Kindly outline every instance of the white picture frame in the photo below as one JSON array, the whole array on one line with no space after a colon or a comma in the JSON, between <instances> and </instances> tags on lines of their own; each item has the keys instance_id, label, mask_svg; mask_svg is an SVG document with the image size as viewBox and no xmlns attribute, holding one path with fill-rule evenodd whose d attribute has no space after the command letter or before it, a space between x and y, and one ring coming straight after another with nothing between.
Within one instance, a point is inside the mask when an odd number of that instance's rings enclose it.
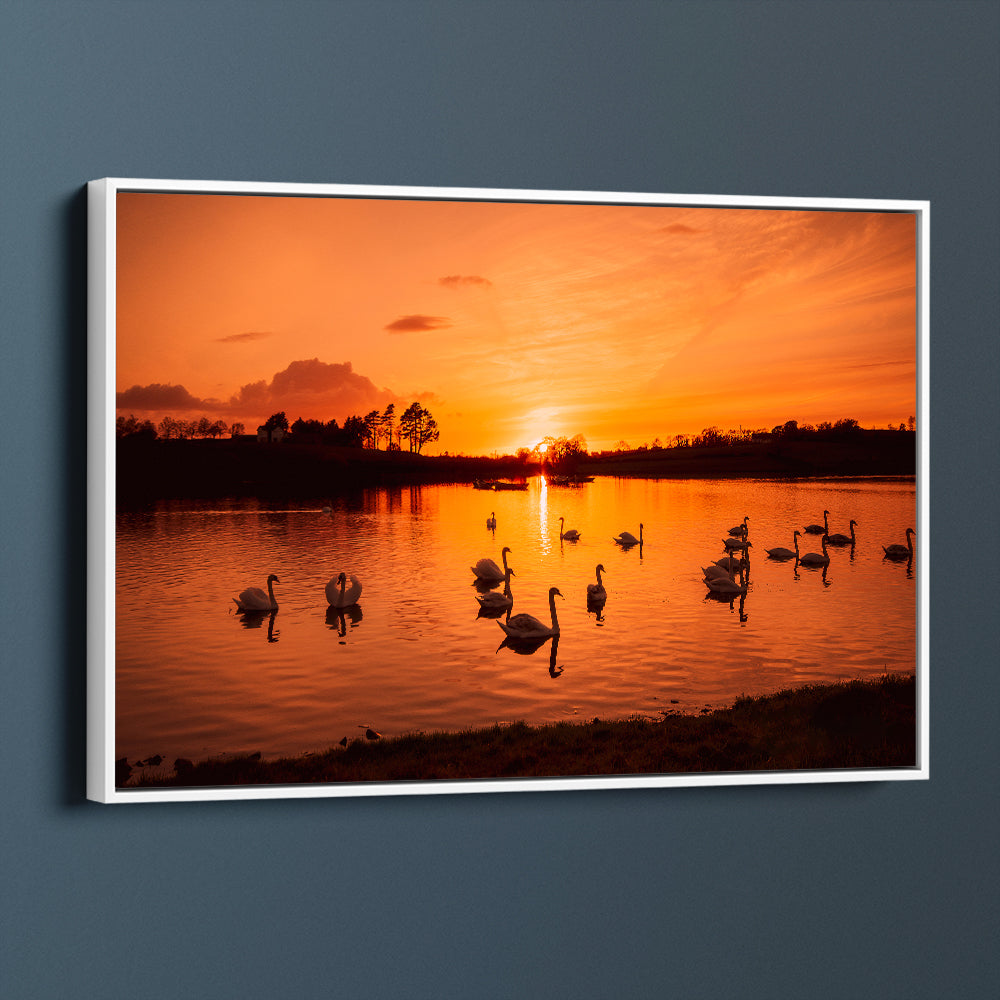
<instances>
[{"instance_id":1,"label":"white picture frame","mask_svg":"<svg viewBox=\"0 0 1000 1000\"><path fill-rule=\"evenodd\" d=\"M470 793L561 790L915 780L929 778L929 305L929 254L930 204L924 200L753 197L743 196L320 184L294 184L119 178L104 178L88 183L88 521L87 618L88 704L87 797L99 803L118 803ZM117 204L120 193L166 193L180 196L231 195L309 199L347 198L664 206L805 211L912 213L916 227L916 394L917 500L916 523L919 553L914 566L917 594L916 650L916 761L912 766L812 771L764 771L496 778L455 780L349 782L333 784L244 785L138 788L116 786L115 758L116 653L116 462L117 238Z\"/></svg>"}]
</instances>

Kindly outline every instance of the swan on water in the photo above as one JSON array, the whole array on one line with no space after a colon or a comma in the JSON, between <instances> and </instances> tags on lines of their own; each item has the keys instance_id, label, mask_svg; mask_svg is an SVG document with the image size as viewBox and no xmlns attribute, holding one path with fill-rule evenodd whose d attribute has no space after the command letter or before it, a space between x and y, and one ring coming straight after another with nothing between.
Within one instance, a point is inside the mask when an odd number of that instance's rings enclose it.
<instances>
[{"instance_id":1,"label":"swan on water","mask_svg":"<svg viewBox=\"0 0 1000 1000\"><path fill-rule=\"evenodd\" d=\"M488 530L496 530L496 521L495 512L491 512L490 516L486 521L486 526Z\"/></svg>"},{"instance_id":2,"label":"swan on water","mask_svg":"<svg viewBox=\"0 0 1000 1000\"><path fill-rule=\"evenodd\" d=\"M706 571L704 582L712 594L731 595L747 594L748 584L745 577L742 565L739 571L739 582L723 570L720 571L722 575L714 575Z\"/></svg>"},{"instance_id":3,"label":"swan on water","mask_svg":"<svg viewBox=\"0 0 1000 1000\"><path fill-rule=\"evenodd\" d=\"M824 525L813 524L805 526L803 530L805 534L817 534L824 535L828 534L828 519L829 511L825 509L823 513L824 519Z\"/></svg>"},{"instance_id":4,"label":"swan on water","mask_svg":"<svg viewBox=\"0 0 1000 1000\"><path fill-rule=\"evenodd\" d=\"M743 550L747 550L753 545L743 537L737 538L729 537L722 541L727 552Z\"/></svg>"},{"instance_id":5,"label":"swan on water","mask_svg":"<svg viewBox=\"0 0 1000 1000\"><path fill-rule=\"evenodd\" d=\"M499 582L506 579L507 565L506 554L512 550L508 547L504 547L501 552L503 570L498 566L494 560L487 558L481 559L470 569L479 580L487 582Z\"/></svg>"},{"instance_id":6,"label":"swan on water","mask_svg":"<svg viewBox=\"0 0 1000 1000\"><path fill-rule=\"evenodd\" d=\"M347 575L341 572L338 576L331 579L326 585L325 591L328 605L335 608L347 608L357 603L362 591L362 585L356 576L350 576L351 585L349 589L346 587Z\"/></svg>"},{"instance_id":7,"label":"swan on water","mask_svg":"<svg viewBox=\"0 0 1000 1000\"><path fill-rule=\"evenodd\" d=\"M589 601L597 601L606 599L607 595L602 579L602 572L607 572L602 564L596 565L596 575L597 583L592 583L587 585L587 596Z\"/></svg>"},{"instance_id":8,"label":"swan on water","mask_svg":"<svg viewBox=\"0 0 1000 1000\"><path fill-rule=\"evenodd\" d=\"M522 613L509 618L507 622L501 622L497 623L510 639L514 640L527 639L541 639L559 635L559 626L556 612L555 601L556 596L563 597L557 587L550 587L549 592L549 604L551 620L551 627L545 625L536 618L528 614Z\"/></svg>"},{"instance_id":9,"label":"swan on water","mask_svg":"<svg viewBox=\"0 0 1000 1000\"><path fill-rule=\"evenodd\" d=\"M827 552L827 540L825 535L821 538L822 554L811 552L800 556L798 561L801 565L810 566L825 566L830 563L830 558Z\"/></svg>"},{"instance_id":10,"label":"swan on water","mask_svg":"<svg viewBox=\"0 0 1000 1000\"><path fill-rule=\"evenodd\" d=\"M711 579L733 579L733 574L725 568L716 564L702 568L703 578L707 581Z\"/></svg>"},{"instance_id":11,"label":"swan on water","mask_svg":"<svg viewBox=\"0 0 1000 1000\"><path fill-rule=\"evenodd\" d=\"M629 532L625 531L613 539L616 543L625 547L629 547L638 544L642 545L643 539L643 524L640 523L639 537L637 538Z\"/></svg>"},{"instance_id":12,"label":"swan on water","mask_svg":"<svg viewBox=\"0 0 1000 1000\"><path fill-rule=\"evenodd\" d=\"M575 541L581 537L579 531L572 529L568 531L563 531L564 517L559 517L560 525L560 539Z\"/></svg>"},{"instance_id":13,"label":"swan on water","mask_svg":"<svg viewBox=\"0 0 1000 1000\"><path fill-rule=\"evenodd\" d=\"M745 553L743 557L739 558L735 558L732 552L721 559L715 561L714 565L726 571L732 576L743 566L749 566L747 557L748 553Z\"/></svg>"},{"instance_id":14,"label":"swan on water","mask_svg":"<svg viewBox=\"0 0 1000 1000\"><path fill-rule=\"evenodd\" d=\"M900 544L893 544L887 547L883 546L883 550L886 558L897 560L907 559L912 558L913 552L913 545L911 536L915 535L915 530L909 527L906 531L907 543L905 546Z\"/></svg>"},{"instance_id":15,"label":"swan on water","mask_svg":"<svg viewBox=\"0 0 1000 1000\"><path fill-rule=\"evenodd\" d=\"M768 557L776 560L799 559L798 538L800 534L799 530L793 531L793 540L795 547L794 551L783 547L777 547L773 549L764 549Z\"/></svg>"},{"instance_id":16,"label":"swan on water","mask_svg":"<svg viewBox=\"0 0 1000 1000\"><path fill-rule=\"evenodd\" d=\"M831 535L827 535L827 541L829 545L837 546L856 545L855 526L858 522L852 519L849 524L850 532L850 536L840 533L836 533Z\"/></svg>"},{"instance_id":17,"label":"swan on water","mask_svg":"<svg viewBox=\"0 0 1000 1000\"><path fill-rule=\"evenodd\" d=\"M747 585L741 578L741 582L737 583L733 578L727 576L723 578L706 578L704 581L708 587L710 592L715 594L732 595L745 594L747 591Z\"/></svg>"},{"instance_id":18,"label":"swan on water","mask_svg":"<svg viewBox=\"0 0 1000 1000\"><path fill-rule=\"evenodd\" d=\"M503 611L512 607L513 601L510 585L510 577L516 575L512 569L507 568L506 572L504 589L502 593L492 591L485 594L475 596L481 608L488 611Z\"/></svg>"},{"instance_id":19,"label":"swan on water","mask_svg":"<svg viewBox=\"0 0 1000 1000\"><path fill-rule=\"evenodd\" d=\"M728 535L735 537L746 536L748 532L747 522L749 518L745 516L742 524L729 529Z\"/></svg>"},{"instance_id":20,"label":"swan on water","mask_svg":"<svg viewBox=\"0 0 1000 1000\"><path fill-rule=\"evenodd\" d=\"M247 588L238 597L233 599L240 612L255 611L276 611L278 607L273 591L273 582L281 582L276 575L272 574L267 577L267 593L256 587Z\"/></svg>"}]
</instances>

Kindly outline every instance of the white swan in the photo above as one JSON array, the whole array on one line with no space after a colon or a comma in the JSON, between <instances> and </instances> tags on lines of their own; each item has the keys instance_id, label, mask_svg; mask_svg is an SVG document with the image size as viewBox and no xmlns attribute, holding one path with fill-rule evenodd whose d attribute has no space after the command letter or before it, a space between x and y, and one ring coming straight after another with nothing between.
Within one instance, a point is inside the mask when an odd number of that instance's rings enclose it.
<instances>
[{"instance_id":1,"label":"white swan","mask_svg":"<svg viewBox=\"0 0 1000 1000\"><path fill-rule=\"evenodd\" d=\"M853 546L856 544L855 529L856 521L852 519L849 523L850 531L850 536L838 533L831 535L827 535L827 544L835 546L844 546L849 545Z\"/></svg>"},{"instance_id":2,"label":"white swan","mask_svg":"<svg viewBox=\"0 0 1000 1000\"><path fill-rule=\"evenodd\" d=\"M267 593L256 587L247 588L238 597L233 599L240 612L255 611L276 611L278 607L273 591L273 582L281 582L276 575L272 574L267 577Z\"/></svg>"},{"instance_id":3,"label":"white swan","mask_svg":"<svg viewBox=\"0 0 1000 1000\"><path fill-rule=\"evenodd\" d=\"M827 540L825 535L821 538L822 554L812 552L799 556L798 561L801 564L807 566L824 566L830 563L830 558L827 552Z\"/></svg>"},{"instance_id":4,"label":"white swan","mask_svg":"<svg viewBox=\"0 0 1000 1000\"><path fill-rule=\"evenodd\" d=\"M825 509L823 513L824 519L824 525L813 524L805 526L803 530L805 534L817 534L824 535L828 534L828 519L829 511Z\"/></svg>"},{"instance_id":5,"label":"white swan","mask_svg":"<svg viewBox=\"0 0 1000 1000\"><path fill-rule=\"evenodd\" d=\"M476 598L482 609L489 611L502 611L512 607L513 601L510 585L510 577L516 574L509 567L506 571L505 586L502 593L492 591L482 595L477 595Z\"/></svg>"},{"instance_id":6,"label":"white swan","mask_svg":"<svg viewBox=\"0 0 1000 1000\"><path fill-rule=\"evenodd\" d=\"M794 551L783 547L777 547L773 549L765 549L768 558L779 560L785 560L793 558L799 559L798 538L801 532L798 530L793 531L793 540L795 547Z\"/></svg>"},{"instance_id":7,"label":"white swan","mask_svg":"<svg viewBox=\"0 0 1000 1000\"><path fill-rule=\"evenodd\" d=\"M347 575L341 572L337 577L333 578L326 584L325 591L329 606L337 608L347 608L357 603L362 591L362 585L356 576L350 576L351 586L348 590L346 587Z\"/></svg>"},{"instance_id":8,"label":"white swan","mask_svg":"<svg viewBox=\"0 0 1000 1000\"><path fill-rule=\"evenodd\" d=\"M742 524L729 529L728 535L735 537L746 536L748 532L747 522L749 518L745 516Z\"/></svg>"},{"instance_id":9,"label":"white swan","mask_svg":"<svg viewBox=\"0 0 1000 1000\"><path fill-rule=\"evenodd\" d=\"M640 523L640 530L638 538L626 531L617 536L613 539L616 543L625 547L629 547L638 544L642 545L643 539L643 524Z\"/></svg>"},{"instance_id":10,"label":"white swan","mask_svg":"<svg viewBox=\"0 0 1000 1000\"><path fill-rule=\"evenodd\" d=\"M536 618L528 614L521 613L512 617L506 622L498 622L499 626L503 629L509 639L515 640L522 639L526 640L543 639L552 636L558 636L560 631L555 606L555 596L563 597L557 587L551 587L549 591L549 602L551 621L551 627L546 626Z\"/></svg>"},{"instance_id":11,"label":"white swan","mask_svg":"<svg viewBox=\"0 0 1000 1000\"><path fill-rule=\"evenodd\" d=\"M563 531L564 517L559 517L560 525L560 539L575 541L581 537L579 531L572 529L568 531Z\"/></svg>"},{"instance_id":12,"label":"white swan","mask_svg":"<svg viewBox=\"0 0 1000 1000\"><path fill-rule=\"evenodd\" d=\"M506 579L507 567L506 554L512 550L508 547L504 547L501 552L503 570L498 566L494 560L487 558L481 559L470 569L478 579L485 582L498 582Z\"/></svg>"},{"instance_id":13,"label":"white swan","mask_svg":"<svg viewBox=\"0 0 1000 1000\"><path fill-rule=\"evenodd\" d=\"M488 530L496 530L496 521L495 512L491 512L490 516L486 521L486 526Z\"/></svg>"},{"instance_id":14,"label":"white swan","mask_svg":"<svg viewBox=\"0 0 1000 1000\"><path fill-rule=\"evenodd\" d=\"M602 572L607 572L602 564L596 565L596 575L597 583L592 583L587 585L587 596L589 601L597 601L606 599L607 595L602 579Z\"/></svg>"},{"instance_id":15,"label":"white swan","mask_svg":"<svg viewBox=\"0 0 1000 1000\"><path fill-rule=\"evenodd\" d=\"M883 546L883 550L887 558L895 560L899 560L912 558L913 550L912 535L916 535L914 529L908 528L906 531L907 543L905 546L900 544L893 544L887 547Z\"/></svg>"}]
</instances>

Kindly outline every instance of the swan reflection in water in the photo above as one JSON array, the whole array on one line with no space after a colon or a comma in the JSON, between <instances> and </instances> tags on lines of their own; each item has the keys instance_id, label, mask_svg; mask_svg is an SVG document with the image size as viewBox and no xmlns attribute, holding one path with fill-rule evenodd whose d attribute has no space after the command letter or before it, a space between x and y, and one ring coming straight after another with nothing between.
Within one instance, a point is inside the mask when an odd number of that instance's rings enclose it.
<instances>
[{"instance_id":1,"label":"swan reflection in water","mask_svg":"<svg viewBox=\"0 0 1000 1000\"><path fill-rule=\"evenodd\" d=\"M501 649L508 648L518 655L532 655L551 640L549 660L549 675L554 678L561 675L565 668L557 665L559 634L552 636L530 638L521 638L515 639L508 636L501 643L496 650L497 654Z\"/></svg>"},{"instance_id":2,"label":"swan reflection in water","mask_svg":"<svg viewBox=\"0 0 1000 1000\"><path fill-rule=\"evenodd\" d=\"M481 607L476 618L484 618L497 619L506 614L509 622L509 615L513 605L513 598L509 579L516 574L509 566L506 571L506 578L503 593L498 593L494 590L488 589L475 598ZM477 582L477 590L483 586Z\"/></svg>"},{"instance_id":3,"label":"swan reflection in water","mask_svg":"<svg viewBox=\"0 0 1000 1000\"><path fill-rule=\"evenodd\" d=\"M355 604L344 608L328 606L325 619L326 624L331 630L335 630L341 638L346 636L349 622L352 629L356 627L363 620L363 613L359 605Z\"/></svg>"},{"instance_id":4,"label":"swan reflection in water","mask_svg":"<svg viewBox=\"0 0 1000 1000\"><path fill-rule=\"evenodd\" d=\"M798 567L802 566L809 570L815 570L820 568L819 564L810 564L797 561L794 567L794 577L797 581L801 579ZM828 580L827 576L829 567L829 563L825 563L821 566L821 578L824 586L828 587L832 585L832 581Z\"/></svg>"},{"instance_id":5,"label":"swan reflection in water","mask_svg":"<svg viewBox=\"0 0 1000 1000\"><path fill-rule=\"evenodd\" d=\"M262 628L264 620L268 620L267 637L267 642L272 643L277 642L280 635L280 630L275 630L274 625L277 611L244 611L237 613L237 617L242 627L246 629L258 629Z\"/></svg>"},{"instance_id":6,"label":"swan reflection in water","mask_svg":"<svg viewBox=\"0 0 1000 1000\"><path fill-rule=\"evenodd\" d=\"M605 622L604 610L606 603L606 596L597 598L588 595L586 607L587 613L595 616L595 624L599 626L603 626Z\"/></svg>"},{"instance_id":7,"label":"swan reflection in water","mask_svg":"<svg viewBox=\"0 0 1000 1000\"><path fill-rule=\"evenodd\" d=\"M736 611L736 598L739 598L738 615L740 623L745 623L749 620L745 610L746 591L730 594L721 593L710 590L705 595L704 600L710 600L722 604L728 604L730 611Z\"/></svg>"}]
</instances>

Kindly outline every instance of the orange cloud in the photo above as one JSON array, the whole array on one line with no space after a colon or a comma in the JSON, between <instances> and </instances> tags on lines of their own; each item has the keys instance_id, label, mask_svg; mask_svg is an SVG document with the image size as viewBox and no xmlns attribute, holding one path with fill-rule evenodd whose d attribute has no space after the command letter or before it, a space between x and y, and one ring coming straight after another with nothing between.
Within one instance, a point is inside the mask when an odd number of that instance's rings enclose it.
<instances>
[{"instance_id":1,"label":"orange cloud","mask_svg":"<svg viewBox=\"0 0 1000 1000\"><path fill-rule=\"evenodd\" d=\"M478 286L488 288L492 288L492 282L488 279L484 277L476 275L449 275L438 279L439 284L445 287Z\"/></svg>"}]
</instances>

